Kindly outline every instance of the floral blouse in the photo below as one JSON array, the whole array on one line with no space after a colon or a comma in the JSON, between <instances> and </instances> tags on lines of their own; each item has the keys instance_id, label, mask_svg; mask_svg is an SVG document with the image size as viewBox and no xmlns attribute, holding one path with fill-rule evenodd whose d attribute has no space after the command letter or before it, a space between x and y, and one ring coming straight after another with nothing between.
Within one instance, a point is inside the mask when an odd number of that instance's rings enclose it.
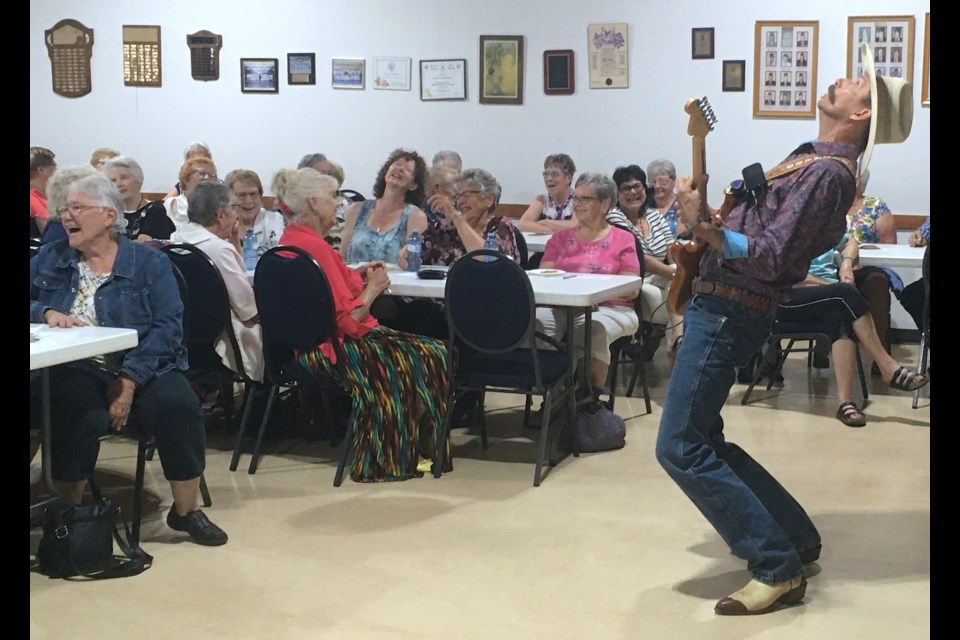
<instances>
[{"instance_id":1,"label":"floral blouse","mask_svg":"<svg viewBox=\"0 0 960 640\"><path fill-rule=\"evenodd\" d=\"M876 229L876 224L880 217L891 212L886 203L880 198L869 196L865 196L862 206L856 213L847 215L848 230L859 244L868 243L876 243L880 241Z\"/></svg>"},{"instance_id":2,"label":"floral blouse","mask_svg":"<svg viewBox=\"0 0 960 640\"><path fill-rule=\"evenodd\" d=\"M454 224L443 216L430 224L424 230L421 258L422 265L450 265L467 253ZM519 263L519 254L514 233L514 226L510 220L500 216L495 216L487 223L483 234L484 238L491 232L495 232L500 251Z\"/></svg>"}]
</instances>

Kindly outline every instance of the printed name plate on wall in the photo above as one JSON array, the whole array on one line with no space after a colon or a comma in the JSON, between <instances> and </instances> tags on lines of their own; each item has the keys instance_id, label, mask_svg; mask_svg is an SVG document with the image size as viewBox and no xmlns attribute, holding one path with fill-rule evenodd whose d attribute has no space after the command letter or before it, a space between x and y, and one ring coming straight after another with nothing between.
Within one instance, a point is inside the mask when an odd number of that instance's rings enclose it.
<instances>
[{"instance_id":1,"label":"printed name plate on wall","mask_svg":"<svg viewBox=\"0 0 960 640\"><path fill-rule=\"evenodd\" d=\"M74 19L64 19L55 24L51 29L45 31L46 44L51 63L51 69L53 92L64 97L76 98L90 93L92 89L91 70L92 47L94 42L93 31Z\"/></svg>"}]
</instances>

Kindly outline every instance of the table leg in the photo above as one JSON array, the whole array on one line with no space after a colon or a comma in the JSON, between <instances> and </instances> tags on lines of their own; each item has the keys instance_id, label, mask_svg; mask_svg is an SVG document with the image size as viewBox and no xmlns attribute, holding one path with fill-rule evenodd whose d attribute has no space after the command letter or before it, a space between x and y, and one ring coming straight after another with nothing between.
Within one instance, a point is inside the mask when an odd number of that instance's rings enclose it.
<instances>
[{"instance_id":1,"label":"table leg","mask_svg":"<svg viewBox=\"0 0 960 640\"><path fill-rule=\"evenodd\" d=\"M49 367L44 367L41 373L42 395L42 411L43 421L41 443L41 457L42 475L45 488L52 497L39 503L31 505L31 521L40 516L49 502L60 495L54 483L52 475L51 442L50 392L50 382Z\"/></svg>"}]
</instances>

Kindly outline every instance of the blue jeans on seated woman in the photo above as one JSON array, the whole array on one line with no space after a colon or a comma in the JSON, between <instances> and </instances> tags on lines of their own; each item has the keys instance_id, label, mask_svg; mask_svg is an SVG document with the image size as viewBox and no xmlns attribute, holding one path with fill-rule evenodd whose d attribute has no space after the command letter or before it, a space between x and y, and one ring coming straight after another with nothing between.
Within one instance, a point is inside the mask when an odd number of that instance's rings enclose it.
<instances>
[{"instance_id":1,"label":"blue jeans on seated woman","mask_svg":"<svg viewBox=\"0 0 960 640\"><path fill-rule=\"evenodd\" d=\"M696 294L686 310L684 339L677 354L663 410L656 447L657 460L713 526L736 556L746 560L754 579L769 585L803 576L804 570L797 552L820 545L820 537L813 523L799 504L775 478L741 448L724 438L721 410L734 383L736 367L743 367L768 337L772 324L772 316L713 295Z\"/></svg>"}]
</instances>

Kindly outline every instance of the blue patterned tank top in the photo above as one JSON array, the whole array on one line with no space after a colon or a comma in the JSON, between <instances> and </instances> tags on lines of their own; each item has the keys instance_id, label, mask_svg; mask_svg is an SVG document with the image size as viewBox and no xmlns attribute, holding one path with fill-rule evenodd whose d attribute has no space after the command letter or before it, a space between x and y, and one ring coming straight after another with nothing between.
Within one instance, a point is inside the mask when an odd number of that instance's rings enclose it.
<instances>
[{"instance_id":1,"label":"blue patterned tank top","mask_svg":"<svg viewBox=\"0 0 960 640\"><path fill-rule=\"evenodd\" d=\"M375 260L382 260L388 263L397 263L399 251L405 245L408 220L410 213L416 209L415 205L407 204L404 208L396 226L381 233L371 228L367 222L375 201L367 200L362 205L355 224L353 234L348 248L346 263L367 262Z\"/></svg>"}]
</instances>

